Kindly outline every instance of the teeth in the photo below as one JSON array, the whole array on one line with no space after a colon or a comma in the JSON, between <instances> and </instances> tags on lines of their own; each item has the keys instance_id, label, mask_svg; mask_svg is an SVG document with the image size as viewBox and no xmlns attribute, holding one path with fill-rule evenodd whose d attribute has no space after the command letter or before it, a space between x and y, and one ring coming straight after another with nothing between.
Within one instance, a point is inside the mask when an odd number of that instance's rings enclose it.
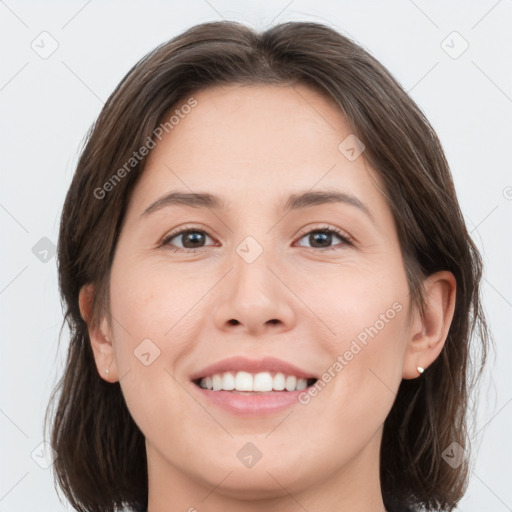
<instances>
[{"instance_id":1,"label":"teeth","mask_svg":"<svg viewBox=\"0 0 512 512\"><path fill-rule=\"evenodd\" d=\"M251 374L246 372L241 371L236 374L235 381L235 389L239 391L253 391L253 378Z\"/></svg>"},{"instance_id":2,"label":"teeth","mask_svg":"<svg viewBox=\"0 0 512 512\"><path fill-rule=\"evenodd\" d=\"M215 374L212 376L212 380L213 390L216 391L220 390L222 389L223 379L221 374Z\"/></svg>"},{"instance_id":3,"label":"teeth","mask_svg":"<svg viewBox=\"0 0 512 512\"><path fill-rule=\"evenodd\" d=\"M296 377L292 376L288 376L286 379L286 382L285 387L287 391L293 391L296 389L297 381Z\"/></svg>"},{"instance_id":4,"label":"teeth","mask_svg":"<svg viewBox=\"0 0 512 512\"><path fill-rule=\"evenodd\" d=\"M236 381L235 383L235 378L232 373L227 372L223 374L222 385L222 389L225 390L231 390L235 389Z\"/></svg>"},{"instance_id":5,"label":"teeth","mask_svg":"<svg viewBox=\"0 0 512 512\"><path fill-rule=\"evenodd\" d=\"M279 391L281 391L285 389L286 381L286 377L281 373L276 373L273 380L273 389Z\"/></svg>"},{"instance_id":6,"label":"teeth","mask_svg":"<svg viewBox=\"0 0 512 512\"><path fill-rule=\"evenodd\" d=\"M216 374L201 379L200 383L200 387L215 391L229 391L233 390L251 392L256 392L283 391L283 390L292 391L301 390L307 388L307 379L291 376L287 376L279 372L273 375L269 372L261 372L254 375L244 371L240 371L235 374L228 372Z\"/></svg>"},{"instance_id":7,"label":"teeth","mask_svg":"<svg viewBox=\"0 0 512 512\"><path fill-rule=\"evenodd\" d=\"M272 391L273 387L273 377L267 372L259 373L254 376L253 386L253 390L263 392L268 391Z\"/></svg>"}]
</instances>

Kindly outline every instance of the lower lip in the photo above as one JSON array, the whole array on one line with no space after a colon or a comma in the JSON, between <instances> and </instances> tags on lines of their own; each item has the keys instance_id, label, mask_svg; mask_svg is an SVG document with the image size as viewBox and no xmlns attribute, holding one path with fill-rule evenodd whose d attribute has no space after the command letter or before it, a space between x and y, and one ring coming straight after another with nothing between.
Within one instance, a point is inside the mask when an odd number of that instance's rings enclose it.
<instances>
[{"instance_id":1,"label":"lower lip","mask_svg":"<svg viewBox=\"0 0 512 512\"><path fill-rule=\"evenodd\" d=\"M299 394L306 390L288 391L276 391L261 393L251 393L251 394L233 391L214 391L202 388L194 383L191 383L194 387L205 399L231 413L241 416L257 416L266 415L281 411L297 403Z\"/></svg>"}]
</instances>

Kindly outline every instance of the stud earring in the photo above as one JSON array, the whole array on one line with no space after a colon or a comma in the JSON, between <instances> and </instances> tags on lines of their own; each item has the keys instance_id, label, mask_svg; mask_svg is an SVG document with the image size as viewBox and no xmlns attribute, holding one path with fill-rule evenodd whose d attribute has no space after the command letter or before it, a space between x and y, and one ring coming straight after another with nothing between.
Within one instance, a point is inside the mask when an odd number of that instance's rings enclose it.
<instances>
[{"instance_id":1,"label":"stud earring","mask_svg":"<svg viewBox=\"0 0 512 512\"><path fill-rule=\"evenodd\" d=\"M423 374L424 370L424 368L420 366L419 367L418 365L417 370L419 374Z\"/></svg>"},{"instance_id":2,"label":"stud earring","mask_svg":"<svg viewBox=\"0 0 512 512\"><path fill-rule=\"evenodd\" d=\"M107 369L109 368L105 369L105 372L108 376L109 372L109 369Z\"/></svg>"}]
</instances>

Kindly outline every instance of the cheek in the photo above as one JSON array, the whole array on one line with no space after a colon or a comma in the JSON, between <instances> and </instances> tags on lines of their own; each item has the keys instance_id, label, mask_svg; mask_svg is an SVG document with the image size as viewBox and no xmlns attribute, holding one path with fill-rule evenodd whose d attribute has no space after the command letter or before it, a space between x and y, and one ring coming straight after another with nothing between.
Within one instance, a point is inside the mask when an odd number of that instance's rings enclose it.
<instances>
[{"instance_id":1,"label":"cheek","mask_svg":"<svg viewBox=\"0 0 512 512\"><path fill-rule=\"evenodd\" d=\"M409 300L409 291L404 270L400 268L389 270L385 268L359 268L355 265L334 268L327 276L312 275L301 288L294 286L304 298L314 315L330 333L323 341L324 346L328 348L329 352L350 350L352 340L356 340L362 346L370 346L370 341L375 340L372 344L374 350L395 345L403 338L404 332L403 321L406 317Z\"/></svg>"},{"instance_id":2,"label":"cheek","mask_svg":"<svg viewBox=\"0 0 512 512\"><path fill-rule=\"evenodd\" d=\"M402 369L408 331L409 293L404 271L376 273L343 270L337 277L325 282L324 292L320 294L318 289L309 295L311 307L330 329L327 336L316 336L316 346L328 355L328 364L323 369L325 377L322 381L329 381L324 389L331 388L333 400L345 407L354 409L352 417L357 418L371 410L380 410L384 417L391 406L402 377Z\"/></svg>"},{"instance_id":3,"label":"cheek","mask_svg":"<svg viewBox=\"0 0 512 512\"><path fill-rule=\"evenodd\" d=\"M194 306L210 286L207 279L195 279L176 269L170 269L168 264L153 264L133 262L129 265L120 265L112 272L111 281L111 301L113 314L125 328L124 334L129 332L133 343L140 339L153 337L165 341L181 328L182 323L181 319L188 320L190 314L193 314Z\"/></svg>"},{"instance_id":4,"label":"cheek","mask_svg":"<svg viewBox=\"0 0 512 512\"><path fill-rule=\"evenodd\" d=\"M318 439L319 448L335 460L344 460L368 443L383 424L392 407L401 381L406 327L406 306L397 301L381 308L379 304L368 305L360 311L355 308L345 321L339 320L336 327L342 335L330 343L327 349L330 363L326 366L318 381L301 402L308 412L303 427L311 430L318 429L318 418L322 418L322 434Z\"/></svg>"},{"instance_id":5,"label":"cheek","mask_svg":"<svg viewBox=\"0 0 512 512\"><path fill-rule=\"evenodd\" d=\"M180 322L180 318L188 319L187 312L190 308L189 304L193 299L197 300L197 293L181 285L179 279L164 279L160 272L143 265L118 265L113 267L111 278L110 294L117 364L120 378L126 375L126 381L137 382L137 392L155 385L155 379L171 378L164 370L174 373L174 366L183 350L183 344L175 342L177 334L187 322Z\"/></svg>"},{"instance_id":6,"label":"cheek","mask_svg":"<svg viewBox=\"0 0 512 512\"><path fill-rule=\"evenodd\" d=\"M122 392L132 417L144 434L151 438L168 435L162 420L165 416L164 411L178 411L186 408L186 396L177 378L175 369L183 357L193 348L184 332L197 322L196 314L192 307L201 295L193 286L186 286L186 281L182 278L163 278L161 271L142 265L134 265L130 270L119 267L112 272L111 281L111 307L114 320L114 333L116 357Z\"/></svg>"}]
</instances>

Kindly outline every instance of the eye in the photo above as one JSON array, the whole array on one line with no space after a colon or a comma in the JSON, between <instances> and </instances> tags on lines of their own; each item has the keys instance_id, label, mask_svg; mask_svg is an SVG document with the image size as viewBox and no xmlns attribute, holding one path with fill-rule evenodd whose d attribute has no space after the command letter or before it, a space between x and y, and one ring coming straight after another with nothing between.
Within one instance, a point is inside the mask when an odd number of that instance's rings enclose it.
<instances>
[{"instance_id":1,"label":"eye","mask_svg":"<svg viewBox=\"0 0 512 512\"><path fill-rule=\"evenodd\" d=\"M172 251L179 252L196 252L204 248L203 244L207 238L211 238L204 230L196 228L191 228L189 227L170 234L165 237L160 244L160 246L168 246ZM174 239L177 239L181 241L183 247L176 247L170 242Z\"/></svg>"},{"instance_id":2,"label":"eye","mask_svg":"<svg viewBox=\"0 0 512 512\"><path fill-rule=\"evenodd\" d=\"M169 234L162 240L159 246L167 246L174 252L187 252L192 253L197 252L205 248L205 243L207 238L211 239L207 232L199 228L187 227ZM352 246L353 244L350 237L340 229L326 226L321 226L313 229L302 234L300 240L306 237L312 246L299 245L313 249L330 250L334 250L341 246L348 245ZM334 246L329 247L333 240L333 236L342 241ZM176 247L172 242L175 239L181 241L182 247Z\"/></svg>"},{"instance_id":3,"label":"eye","mask_svg":"<svg viewBox=\"0 0 512 512\"><path fill-rule=\"evenodd\" d=\"M323 226L325 227L318 227L303 234L300 239L307 237L307 239L312 245L308 248L317 248L325 250L335 250L340 246L348 245L352 246L353 244L349 236L341 230L337 228L329 227ZM341 240L341 244L336 244L335 246L327 247L331 242L332 244L333 236Z\"/></svg>"}]
</instances>

